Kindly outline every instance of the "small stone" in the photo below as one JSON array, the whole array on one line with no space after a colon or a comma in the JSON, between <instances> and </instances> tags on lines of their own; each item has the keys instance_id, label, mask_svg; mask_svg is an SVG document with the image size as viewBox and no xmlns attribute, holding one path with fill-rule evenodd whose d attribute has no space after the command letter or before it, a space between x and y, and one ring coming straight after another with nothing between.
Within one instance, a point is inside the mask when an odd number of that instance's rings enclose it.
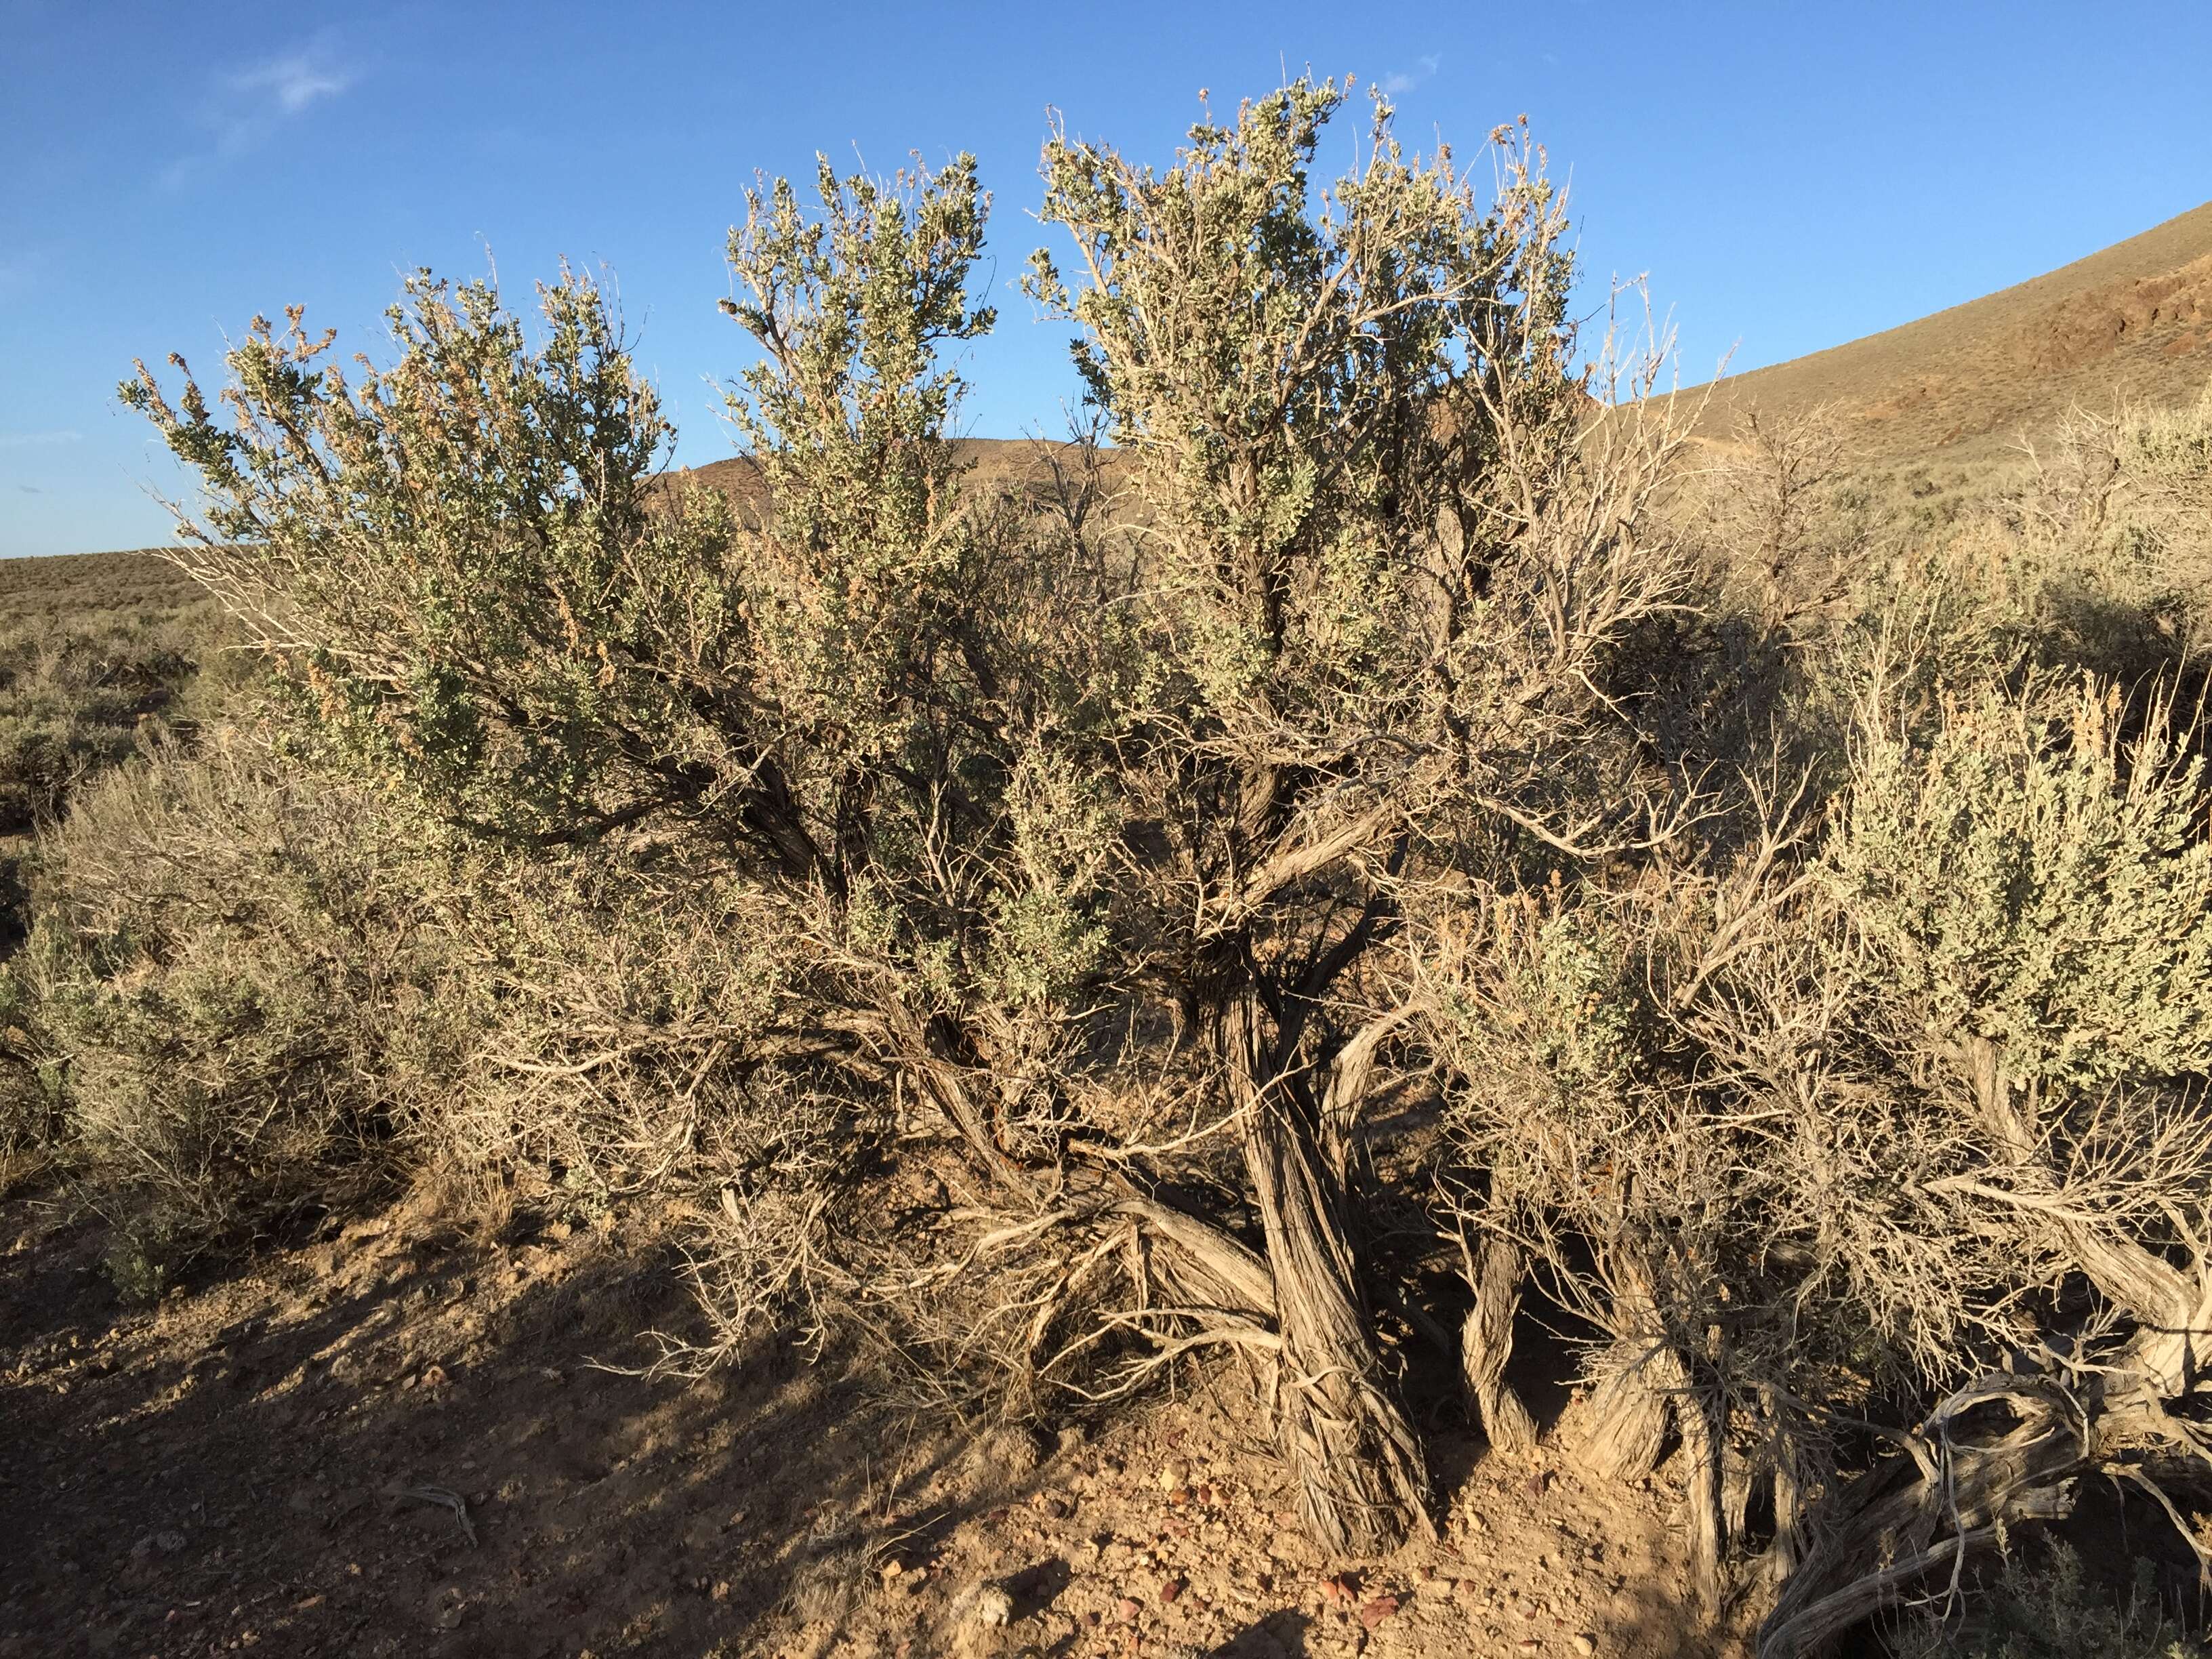
<instances>
[{"instance_id":1,"label":"small stone","mask_svg":"<svg viewBox=\"0 0 2212 1659\"><path fill-rule=\"evenodd\" d=\"M1182 1593L1184 1588L1183 1582L1179 1579L1170 1578L1164 1582L1159 1591L1160 1600L1164 1603L1173 1603Z\"/></svg>"},{"instance_id":2,"label":"small stone","mask_svg":"<svg viewBox=\"0 0 2212 1659\"><path fill-rule=\"evenodd\" d=\"M1142 1612L1141 1605L1133 1599L1125 1596L1118 1602L1117 1613L1120 1623L1127 1624L1134 1623Z\"/></svg>"},{"instance_id":3,"label":"small stone","mask_svg":"<svg viewBox=\"0 0 2212 1659\"><path fill-rule=\"evenodd\" d=\"M1163 1462L1158 1474L1158 1483L1163 1492L1171 1493L1189 1485L1190 1469L1187 1461L1179 1457L1171 1457Z\"/></svg>"},{"instance_id":4,"label":"small stone","mask_svg":"<svg viewBox=\"0 0 2212 1659\"><path fill-rule=\"evenodd\" d=\"M1003 1587L987 1584L977 1592L974 1606L974 1617L976 1623L987 1628L1003 1628L1012 1621L1014 1608L1013 1598Z\"/></svg>"},{"instance_id":5,"label":"small stone","mask_svg":"<svg viewBox=\"0 0 2212 1659\"><path fill-rule=\"evenodd\" d=\"M1591 1659L1596 1651L1596 1644L1593 1638L1586 1633L1577 1633L1571 1638L1571 1644L1577 1654L1583 1659Z\"/></svg>"},{"instance_id":6,"label":"small stone","mask_svg":"<svg viewBox=\"0 0 2212 1659\"><path fill-rule=\"evenodd\" d=\"M1360 1608L1360 1621L1365 1629L1373 1631L1385 1620L1397 1613L1400 1608L1399 1600L1394 1595L1378 1595Z\"/></svg>"}]
</instances>

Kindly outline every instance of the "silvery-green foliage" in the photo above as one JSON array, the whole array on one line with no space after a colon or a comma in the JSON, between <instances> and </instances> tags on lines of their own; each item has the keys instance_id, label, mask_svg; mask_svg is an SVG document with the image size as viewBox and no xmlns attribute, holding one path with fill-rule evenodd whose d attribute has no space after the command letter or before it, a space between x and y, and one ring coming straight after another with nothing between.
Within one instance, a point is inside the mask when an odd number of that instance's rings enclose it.
<instances>
[{"instance_id":1,"label":"silvery-green foliage","mask_svg":"<svg viewBox=\"0 0 2212 1659\"><path fill-rule=\"evenodd\" d=\"M42 1046L65 1062L61 1150L148 1272L315 1212L390 1192L464 1082L494 997L461 935L465 874L448 865L434 825L359 791L288 778L240 733L195 760L166 750L100 780L42 841L39 920L15 969L36 993L32 1018Z\"/></svg>"},{"instance_id":2,"label":"silvery-green foliage","mask_svg":"<svg viewBox=\"0 0 2212 1659\"><path fill-rule=\"evenodd\" d=\"M2135 734L2125 732L2118 687L2037 682L2020 695L1989 684L1955 694L1923 722L1893 703L1870 708L1858 735L1851 788L1822 866L1838 900L1877 951L1892 994L1916 1009L1931 1042L1969 1036L2001 1046L2009 1080L2073 1090L2181 1077L2212 1070L2212 848L2204 838L2208 793L2203 760L2180 752L2160 712Z\"/></svg>"},{"instance_id":3,"label":"silvery-green foliage","mask_svg":"<svg viewBox=\"0 0 2212 1659\"><path fill-rule=\"evenodd\" d=\"M1563 316L1570 267L1553 192L1524 155L1509 157L1508 185L1496 204L1478 198L1449 156L1409 157L1378 102L1364 163L1327 188L1310 177L1320 135L1346 95L1337 85L1304 81L1240 108L1233 123L1202 120L1165 173L1135 167L1106 148L1057 136L1045 149L1046 220L1073 238L1073 265L1036 254L1029 285L1041 302L1082 325L1076 363L1141 477L1153 532L1146 545L1175 678L1224 742L1328 765L1391 764L1390 733L1425 726L1451 667L1481 667L1464 645L1486 605L1512 611L1515 595L1486 593L1480 572L1514 530L1484 491L1497 483L1498 396L1513 398L1523 441L1539 442L1577 413ZM1449 552L1430 544L1440 518L1450 520Z\"/></svg>"},{"instance_id":4,"label":"silvery-green foliage","mask_svg":"<svg viewBox=\"0 0 2212 1659\"><path fill-rule=\"evenodd\" d=\"M763 532L746 562L747 609L756 625L756 671L780 720L802 741L860 752L898 750L915 702L943 681L939 655L983 649L973 633L979 568L991 558L988 516L961 491L963 465L951 435L963 385L939 353L989 331L996 317L969 289L989 207L969 156L942 170L876 181L863 174L840 179L823 160L811 213L786 179L746 191L746 221L728 239L734 296L723 304L758 345L759 357L731 389L730 416L768 488Z\"/></svg>"},{"instance_id":5,"label":"silvery-green foliage","mask_svg":"<svg viewBox=\"0 0 2212 1659\"><path fill-rule=\"evenodd\" d=\"M2125 1601L2114 1604L2105 1584L2091 1582L2078 1553L2063 1543L2021 1547L2003 1563L1985 1601L1942 1600L1899 1617L1891 1644L1901 1659L2203 1659L2204 1645L2164 1616L2154 1562L2138 1559Z\"/></svg>"},{"instance_id":6,"label":"silvery-green foliage","mask_svg":"<svg viewBox=\"0 0 2212 1659\"><path fill-rule=\"evenodd\" d=\"M665 489L656 477L672 435L652 387L636 374L608 296L588 278L567 271L538 294L538 339L489 283L453 286L417 272L389 315L390 366L360 358L350 374L294 307L283 331L259 319L231 352L222 418L188 374L174 404L145 367L121 389L199 477L204 501L179 510L191 568L232 607L284 668L318 741L426 790L456 816L500 833L538 841L588 836L661 807L704 799L735 764L723 709L744 634L726 580L726 507L709 492Z\"/></svg>"}]
</instances>

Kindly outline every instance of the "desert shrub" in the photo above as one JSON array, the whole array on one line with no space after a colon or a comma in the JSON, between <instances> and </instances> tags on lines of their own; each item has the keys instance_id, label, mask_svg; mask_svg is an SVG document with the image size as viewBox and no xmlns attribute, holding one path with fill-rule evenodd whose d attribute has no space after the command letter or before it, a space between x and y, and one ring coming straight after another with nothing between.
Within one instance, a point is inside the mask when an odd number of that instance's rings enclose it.
<instances>
[{"instance_id":1,"label":"desert shrub","mask_svg":"<svg viewBox=\"0 0 2212 1659\"><path fill-rule=\"evenodd\" d=\"M1240 1188L1267 1251L1276 1430L1309 1525L1334 1548L1366 1553L1427 1525L1425 1458L1374 1334L1379 1272L1363 1251L1400 1199L1364 1179L1365 1135L1419 997L1396 947L1477 878L1517 879L1540 858L1598 850L1644 832L1668 795L1599 683L1638 623L1678 602L1687 575L1676 548L1639 533L1639 511L1665 474L1673 434L1633 418L1591 420L1591 380L1576 373L1562 207L1525 138L1500 131L1497 193L1478 195L1449 157L1407 155L1378 102L1367 162L1323 192L1308 176L1320 134L1344 94L1304 81L1193 130L1172 170L1154 174L1103 147L1055 137L1046 149L1046 218L1073 240L1072 277L1040 253L1031 291L1083 326L1077 366L1107 413L1147 532L1141 643L1151 665L1132 683L1115 761L1125 817L1159 848L1116 883L1116 898L1197 1033L1234 1163L1216 1159L1208 1174Z\"/></svg>"},{"instance_id":2,"label":"desert shrub","mask_svg":"<svg viewBox=\"0 0 2212 1659\"><path fill-rule=\"evenodd\" d=\"M1856 494L1849 438L1840 417L1824 405L1793 416L1748 410L1739 418L1729 442L1714 446L1694 471L1687 469L1669 506L1698 539L1729 601L1761 615L1771 626L1799 633L1813 630L1822 611L1847 589L1852 559L1870 537L1870 525Z\"/></svg>"},{"instance_id":3,"label":"desert shrub","mask_svg":"<svg viewBox=\"0 0 2212 1659\"><path fill-rule=\"evenodd\" d=\"M45 1166L64 1134L61 1070L52 1056L45 1052L38 1034L37 1000L31 983L16 965L0 961L0 1191L12 1187L19 1177Z\"/></svg>"},{"instance_id":4,"label":"desert shrub","mask_svg":"<svg viewBox=\"0 0 2212 1659\"><path fill-rule=\"evenodd\" d=\"M2132 1595L2118 1606L2098 1586L2087 1583L2080 1558L2062 1544L2020 1553L2007 1559L1985 1598L1954 1606L1945 1613L1929 1609L1901 1620L1892 1645L1901 1659L2197 1659L2205 1648L2162 1616L2149 1582L2149 1563L2142 1563Z\"/></svg>"},{"instance_id":5,"label":"desert shrub","mask_svg":"<svg viewBox=\"0 0 2212 1659\"><path fill-rule=\"evenodd\" d=\"M2184 1447L2195 1240L2209 1162L2206 793L2171 691L2195 637L2166 599L2194 544L2200 452L2186 421L2113 428L2126 523L2087 510L2087 483L1874 557L1825 427L1753 429L1730 510L1676 534L1681 444L1641 366L1577 337L1564 208L1526 134L1498 133L1496 191L1400 146L1382 102L1354 171L1324 190L1311 169L1343 90L1304 80L1195 127L1165 171L1054 134L1031 296L1077 329L1076 362L1112 457L1075 445L1052 492L987 489L951 440L963 386L947 356L992 325L973 284L988 206L972 166L750 191L725 303L755 354L729 395L757 490L736 503L659 471L671 434L602 290L574 272L539 292L537 335L491 286L410 280L386 366L341 371L297 313L248 331L220 402L142 370L125 389L205 484L181 559L237 616L276 682L267 753L155 759L91 793L50 839L51 896L29 959L39 1040L66 1063L75 1143L129 1212L207 1240L429 1170L488 1195L535 1171L555 1201L596 1215L649 1190L683 1198L708 1331L665 1356L673 1370L718 1363L780 1324L841 1325L933 1404L1017 1413L1121 1397L1194 1352L1228 1347L1252 1363L1307 1524L1334 1552L1376 1553L1432 1524L1427 1449L1383 1328L1438 1329L1495 1443L1525 1448L1535 1427L1504 1376L1527 1277L1589 1321L1594 1461L1625 1476L1681 1448L1701 1587L1773 1596L1772 1651L1802 1651L2009 1527L2063 1511L2071 1480ZM2171 647L2130 657L2062 600L2089 581ZM2148 575L2098 576L2116 534ZM1438 1316L1422 1305L1454 1255L1462 1282Z\"/></svg>"},{"instance_id":6,"label":"desert shrub","mask_svg":"<svg viewBox=\"0 0 2212 1659\"><path fill-rule=\"evenodd\" d=\"M197 669L190 626L126 622L111 626L69 623L19 624L0 635L0 835L21 834L58 811L76 782L131 754L142 724L171 708Z\"/></svg>"},{"instance_id":7,"label":"desert shrub","mask_svg":"<svg viewBox=\"0 0 2212 1659\"><path fill-rule=\"evenodd\" d=\"M2087 669L2116 681L2130 695L2148 681L2179 684L2193 698L2203 686L2206 580L2212 573L2212 505L2204 458L2212 429L2212 398L2180 409L2098 415L2077 409L2027 448L2025 466L1995 480L1941 527L1876 546L1850 608L1858 618L1892 617L1900 607L1915 612L1953 647L1928 659L1956 680L2021 666Z\"/></svg>"},{"instance_id":8,"label":"desert shrub","mask_svg":"<svg viewBox=\"0 0 2212 1659\"><path fill-rule=\"evenodd\" d=\"M73 785L130 754L138 736L191 726L238 689L244 676L222 648L228 639L219 606L196 585L154 554L70 556L0 562L0 839L20 835L62 808Z\"/></svg>"},{"instance_id":9,"label":"desert shrub","mask_svg":"<svg viewBox=\"0 0 2212 1659\"><path fill-rule=\"evenodd\" d=\"M1769 1628L1769 1650L1796 1653L1862 1617L1908 1577L1896 1540L1911 1536L1929 1567L2020 1521L2063 1513L2075 1471L2161 1460L2188 1443L2160 1403L2189 1389L2172 1345L2196 1316L2188 1222L2212 1191L2212 1128L2200 1106L2212 1041L2212 878L2203 774L2154 713L2124 740L2116 688L2033 678L2018 691L1995 683L1911 704L1907 672L1860 704L1834 799L1753 797L1743 806L1764 829L1725 858L1493 902L1438 954L1438 1044L1459 1083L1453 1113L1470 1182L1462 1218L1538 1264L1552 1291L1596 1325L1590 1455L1609 1474L1649 1470L1672 1432L1685 1452L1698 1565L1717 1601L1741 1573L1789 1583ZM1880 1416L1894 1443L1934 1448L1925 1464L1883 1457L1862 1425Z\"/></svg>"},{"instance_id":10,"label":"desert shrub","mask_svg":"<svg viewBox=\"0 0 2212 1659\"><path fill-rule=\"evenodd\" d=\"M1863 711L1849 800L1828 844L1824 869L1888 976L1891 994L1915 1008L1929 1042L1966 1045L2001 1070L1991 1089L2092 1092L2127 1080L2169 1081L2212 1070L2212 847L2203 840L2204 763L2177 751L2170 722L2158 715L2132 742L2123 737L2119 688L2089 681L2070 688L2037 679L2016 696L1987 687L1954 696L1916 721L1911 710L1880 701Z\"/></svg>"},{"instance_id":11,"label":"desert shrub","mask_svg":"<svg viewBox=\"0 0 2212 1659\"><path fill-rule=\"evenodd\" d=\"M378 774L403 775L455 818L515 839L575 839L706 794L717 781L712 708L736 623L717 560L726 505L709 491L657 497L652 473L670 435L652 391L631 371L611 309L590 282L570 274L540 294L545 341L536 351L489 285L451 288L418 273L390 320L400 361L353 386L294 313L283 335L260 319L231 356L236 426L216 422L195 385L172 410L150 374L125 386L123 396L152 413L180 454L203 469L211 493L204 522L191 519L187 562L279 667L316 743ZM288 493L303 474L315 487Z\"/></svg>"},{"instance_id":12,"label":"desert shrub","mask_svg":"<svg viewBox=\"0 0 2212 1659\"><path fill-rule=\"evenodd\" d=\"M1476 1290L1469 1389L1510 1443L1516 1413L1498 1352L1476 1353L1477 1324L1499 1336L1521 1261L1595 1328L1586 1454L1601 1472L1632 1476L1680 1445L1699 1574L1717 1607L1754 1587L1772 1655L1802 1652L2021 1523L2066 1512L2074 1474L2090 1468L2191 1482L2192 1390L2173 1334L2196 1325L2197 1218L2212 1186L2206 811L2195 559L2207 528L2199 410L2065 422L2025 478L1914 532L1803 503L1833 452L1818 431L1777 430L1670 502L1699 501L1698 543L1717 563L1701 625L1722 645L1733 625L1753 647L1649 675L1662 750L1729 763L1696 827L1626 870L1579 865L1536 894L1481 884L1427 955L1458 1157L1444 1190ZM1701 714L1697 676L1735 660L1776 722L1765 738ZM1790 641L1765 660L1732 612Z\"/></svg>"},{"instance_id":13,"label":"desert shrub","mask_svg":"<svg viewBox=\"0 0 2212 1659\"><path fill-rule=\"evenodd\" d=\"M2167 410L2126 410L2106 416L2076 410L2031 454L2031 476L2006 507L2005 517L2040 576L2049 631L2127 653L2147 666L2194 655L2203 648L2205 581L2212 571L2212 393L2191 405Z\"/></svg>"},{"instance_id":14,"label":"desert shrub","mask_svg":"<svg viewBox=\"0 0 2212 1659\"><path fill-rule=\"evenodd\" d=\"M155 740L188 739L201 722L248 689L251 670L222 651L227 632L216 604L152 555L122 555L15 562L0 575L0 960L17 948L26 927L33 858L30 831L63 812L76 789Z\"/></svg>"},{"instance_id":15,"label":"desert shrub","mask_svg":"<svg viewBox=\"0 0 2212 1659\"><path fill-rule=\"evenodd\" d=\"M282 1225L301 1212L346 1206L391 1188L402 1150L420 1130L422 1106L453 1085L483 1002L455 966L451 882L418 819L324 782L285 775L239 733L199 761L161 750L90 787L40 843L37 923L13 976L30 990L29 1023L45 1064L64 1075L65 1154L117 1231L118 1254L143 1276Z\"/></svg>"},{"instance_id":16,"label":"desert shrub","mask_svg":"<svg viewBox=\"0 0 2212 1659\"><path fill-rule=\"evenodd\" d=\"M393 319L393 366L343 374L300 324L249 331L220 416L190 378L173 399L147 371L125 388L207 485L187 562L243 617L293 692L296 752L418 795L457 830L562 872L559 847L595 845L661 896L629 888L604 949L550 936L516 896L488 1067L521 1080L475 1091L488 1120L569 1141L567 1166L607 1191L678 1166L706 1184L700 1273L730 1332L797 1294L859 1129L922 1113L969 1158L980 1201L929 1239L933 1261L848 1255L855 1307L905 1350L999 1373L1010 1401L1061 1382L1111 1394L1195 1348L1230 1342L1268 1364L1306 1518L1335 1547L1379 1548L1428 1523L1424 1456L1373 1333L1357 1148L1384 1057L1405 1050L1412 988L1389 942L1468 878L1635 841L1669 792L1599 684L1632 627L1679 600L1681 562L1636 529L1671 440L1639 420L1594 422L1567 320L1565 217L1531 149L1502 136L1503 194L1479 196L1447 157L1409 157L1378 106L1368 159L1327 193L1308 174L1340 89L1304 82L1194 130L1175 168L1155 176L1102 146L1051 142L1045 216L1078 250L1073 281L1040 256L1033 291L1083 331L1079 362L1138 504L1115 524L970 487L949 433L961 386L939 353L990 325L970 289L987 206L969 163L885 182L821 174L813 207L781 183L753 192L731 246L732 313L759 351L732 404L766 495L739 510L653 476L668 434L600 292L574 275L541 293L538 343L489 288L414 280Z\"/></svg>"},{"instance_id":17,"label":"desert shrub","mask_svg":"<svg viewBox=\"0 0 2212 1659\"><path fill-rule=\"evenodd\" d=\"M301 1216L345 1208L428 1181L476 1219L496 1218L519 1185L538 1202L590 1218L645 1189L751 1192L767 1177L814 1194L854 1146L848 1114L796 1109L761 1025L775 998L775 964L725 886L667 879L590 853L521 861L497 846L458 840L418 803L288 763L264 741L228 729L203 756L161 748L94 785L40 842L33 935L0 983L11 1058L10 1140L56 1152L116 1229L118 1260L143 1285L206 1251L234 1249Z\"/></svg>"}]
</instances>

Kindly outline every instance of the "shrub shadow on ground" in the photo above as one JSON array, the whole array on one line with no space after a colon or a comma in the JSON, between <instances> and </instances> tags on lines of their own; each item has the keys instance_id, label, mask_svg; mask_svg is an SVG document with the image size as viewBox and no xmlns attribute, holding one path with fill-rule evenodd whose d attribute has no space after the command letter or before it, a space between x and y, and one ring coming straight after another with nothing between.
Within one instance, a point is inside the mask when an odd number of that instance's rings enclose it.
<instances>
[{"instance_id":1,"label":"shrub shadow on ground","mask_svg":"<svg viewBox=\"0 0 2212 1659\"><path fill-rule=\"evenodd\" d=\"M242 1644L275 1653L507 1656L744 1650L764 1617L809 1597L834 1611L823 1583L865 1533L902 1534L909 1547L957 1515L915 1510L902 1495L939 1480L957 1443L855 1444L866 1411L853 1387L784 1348L695 1383L656 1382L592 1368L587 1356L637 1358L636 1331L683 1312L673 1273L584 1237L513 1250L431 1236L407 1243L374 1223L241 1279L133 1312L99 1280L99 1240L89 1230L18 1230L0 1292L9 1431L0 1447L0 1500L15 1535L0 1559L0 1653L194 1655ZM430 1486L463 1498L476 1546L450 1508L407 1493Z\"/></svg>"},{"instance_id":2,"label":"shrub shadow on ground","mask_svg":"<svg viewBox=\"0 0 2212 1659\"><path fill-rule=\"evenodd\" d=\"M1020 1654L1462 1655L1535 1634L1562 1652L1585 1632L1607 1653L1715 1652L1688 1634L1656 1496L1583 1492L1569 1478L1492 1459L1436 1398L1445 1537L1385 1564L1324 1561L1297 1529L1248 1380L1231 1369L1117 1415L1102 1436L927 1428L865 1390L855 1370L773 1345L700 1381L648 1380L592 1364L641 1361L642 1330L685 1328L691 1314L670 1253L654 1240L555 1226L497 1240L462 1236L413 1207L331 1224L331 1235L141 1310L120 1304L100 1273L101 1235L15 1198L0 1232L0 1507L13 1534L0 1558L0 1656L423 1655L437 1659L609 1659L617 1655L1000 1659ZM996 1586L1011 1598L1006 1626L983 1620L978 1594ZM458 1516L420 1489L450 1491L465 1502L473 1547ZM1549 1416L1565 1397L1557 1376L1534 1389ZM1161 1471L1187 1461L1191 1489L1168 1491ZM1362 1608L1387 1597L1393 1610L1370 1631Z\"/></svg>"}]
</instances>

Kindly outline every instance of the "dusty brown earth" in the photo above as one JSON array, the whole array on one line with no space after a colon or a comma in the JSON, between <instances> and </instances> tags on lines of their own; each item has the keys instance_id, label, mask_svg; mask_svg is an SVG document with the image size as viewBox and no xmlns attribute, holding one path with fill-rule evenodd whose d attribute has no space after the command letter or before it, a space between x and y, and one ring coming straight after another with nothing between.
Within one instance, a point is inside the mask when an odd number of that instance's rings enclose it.
<instances>
[{"instance_id":1,"label":"dusty brown earth","mask_svg":"<svg viewBox=\"0 0 2212 1659\"><path fill-rule=\"evenodd\" d=\"M1432 1401L1449 1508L1439 1539L1382 1564L1323 1560L1292 1524L1247 1379L1237 1370L1200 1375L1100 1423L958 1431L900 1413L830 1364L779 1346L698 1382L654 1382L599 1368L643 1358L638 1331L685 1320L685 1297L653 1230L541 1229L471 1238L410 1207L264 1256L247 1271L135 1308L119 1302L100 1271L99 1231L35 1194L6 1200L0 1232L0 1656L387 1655L611 1659L614 1655L969 1656L1658 1655L1715 1652L1686 1617L1664 1480L1623 1497L1590 1491L1549 1452L1528 1463L1486 1455L1448 1401Z\"/></svg>"},{"instance_id":2,"label":"dusty brown earth","mask_svg":"<svg viewBox=\"0 0 2212 1659\"><path fill-rule=\"evenodd\" d=\"M2078 404L2106 413L2118 403L2172 404L2195 398L2212 380L2212 202L2110 247L2017 285L1886 331L1679 394L1684 404L1701 410L1698 430L1709 438L1727 438L1740 415L1752 410L1784 416L1825 404L1844 416L1857 452L1866 460L1923 463L1954 456L1972 461L2002 453Z\"/></svg>"}]
</instances>

